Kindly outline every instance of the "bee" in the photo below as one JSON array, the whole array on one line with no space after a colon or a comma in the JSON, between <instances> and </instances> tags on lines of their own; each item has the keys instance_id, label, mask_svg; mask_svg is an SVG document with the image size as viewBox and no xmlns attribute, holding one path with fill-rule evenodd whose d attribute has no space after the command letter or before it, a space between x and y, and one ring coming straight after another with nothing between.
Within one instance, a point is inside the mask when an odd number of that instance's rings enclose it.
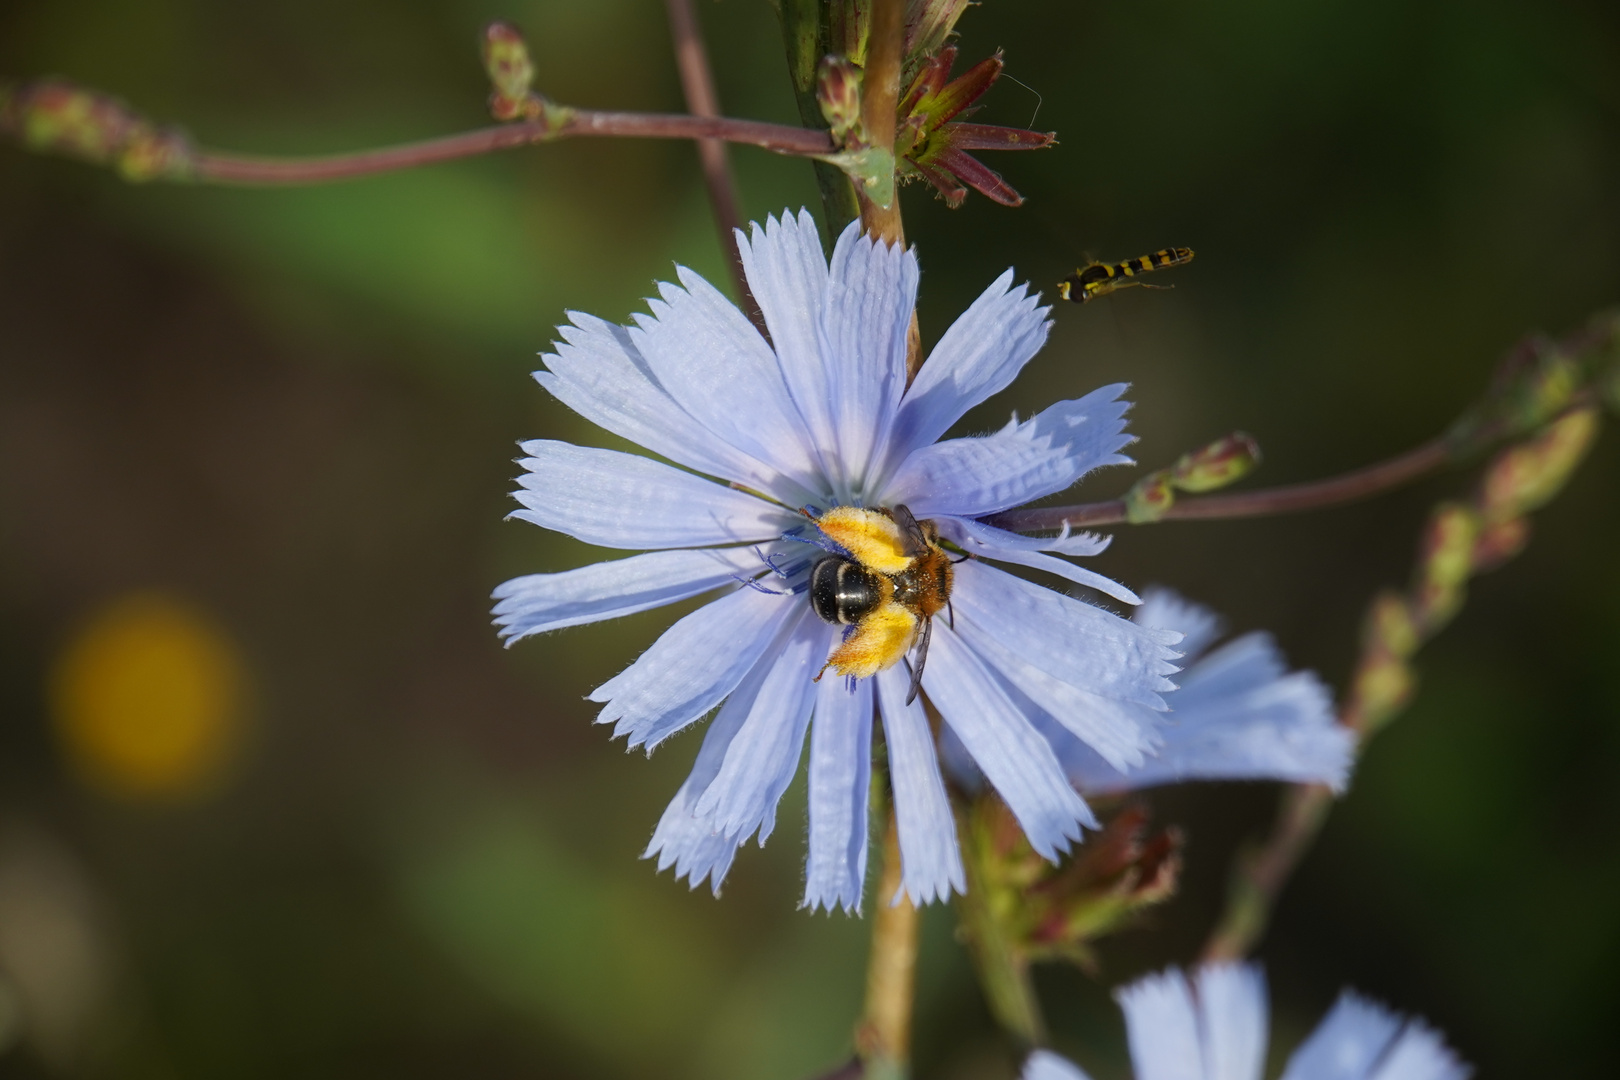
<instances>
[{"instance_id":1,"label":"bee","mask_svg":"<svg viewBox=\"0 0 1620 1080\"><path fill-rule=\"evenodd\" d=\"M812 609L825 622L852 627L842 642L833 650L816 680L830 667L835 673L856 678L870 677L898 663L916 645L907 705L917 698L928 651L933 616L950 605L954 562L939 544L937 526L931 521L918 522L904 504L890 510L837 507L811 519L828 538L850 554L832 554L818 560L810 571L809 598Z\"/></svg>"},{"instance_id":2,"label":"bee","mask_svg":"<svg viewBox=\"0 0 1620 1080\"><path fill-rule=\"evenodd\" d=\"M1082 303L1127 287L1138 286L1153 288L1169 288L1128 279L1158 270L1185 264L1193 259L1195 253L1189 248L1162 249L1150 255L1116 264L1093 262L1075 272L1058 285L1061 296L1076 303Z\"/></svg>"}]
</instances>

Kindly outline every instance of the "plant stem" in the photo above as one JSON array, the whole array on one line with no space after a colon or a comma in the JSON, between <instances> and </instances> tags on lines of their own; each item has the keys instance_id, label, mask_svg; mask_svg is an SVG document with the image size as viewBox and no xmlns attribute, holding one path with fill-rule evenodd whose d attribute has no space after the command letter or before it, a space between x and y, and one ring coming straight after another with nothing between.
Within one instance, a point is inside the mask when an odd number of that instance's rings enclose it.
<instances>
[{"instance_id":1,"label":"plant stem","mask_svg":"<svg viewBox=\"0 0 1620 1080\"><path fill-rule=\"evenodd\" d=\"M1160 520L1203 520L1241 518L1305 511L1348 503L1396 488L1448 465L1454 455L1452 440L1444 435L1396 457L1332 478L1247 492L1181 499L1171 506ZM1084 504L1007 511L987 519L990 524L1014 531L1044 531L1121 523L1127 520L1124 499Z\"/></svg>"},{"instance_id":2,"label":"plant stem","mask_svg":"<svg viewBox=\"0 0 1620 1080\"><path fill-rule=\"evenodd\" d=\"M1242 959L1261 938L1278 895L1323 827L1333 799L1332 791L1321 785L1294 785L1285 792L1269 837L1261 847L1245 855L1235 870L1225 911L1206 943L1201 957L1204 962Z\"/></svg>"},{"instance_id":3,"label":"plant stem","mask_svg":"<svg viewBox=\"0 0 1620 1080\"><path fill-rule=\"evenodd\" d=\"M891 808L887 817L882 871L874 901L873 927L867 977L865 1009L857 1033L857 1052L864 1063L866 1080L895 1080L906 1075L909 1059L909 1040L914 999L919 915L917 907L901 892L902 873L896 816Z\"/></svg>"},{"instance_id":4,"label":"plant stem","mask_svg":"<svg viewBox=\"0 0 1620 1080\"><path fill-rule=\"evenodd\" d=\"M997 917L992 890L986 876L984 862L989 853L981 837L976 835L973 811L958 808L959 839L964 856L967 891L954 899L981 989L991 1013L1000 1026L1020 1042L1022 1052L1045 1043L1045 1026L1027 959L1020 955Z\"/></svg>"},{"instance_id":5,"label":"plant stem","mask_svg":"<svg viewBox=\"0 0 1620 1080\"><path fill-rule=\"evenodd\" d=\"M762 335L769 337L763 319L749 288L743 269L736 233L742 222L726 144L717 138L698 139L697 147L711 206L742 309ZM700 28L690 0L667 0L667 8L686 105L692 115L703 118L719 118L718 98Z\"/></svg>"},{"instance_id":6,"label":"plant stem","mask_svg":"<svg viewBox=\"0 0 1620 1080\"><path fill-rule=\"evenodd\" d=\"M863 81L862 123L872 146L890 147L894 146L903 54L904 0L873 0L871 31L867 53L867 64ZM862 223L870 235L891 244L904 244L905 240L897 189L888 206L879 206L856 191ZM920 345L920 325L913 309L907 335L907 387L914 380L923 360Z\"/></svg>"},{"instance_id":7,"label":"plant stem","mask_svg":"<svg viewBox=\"0 0 1620 1080\"><path fill-rule=\"evenodd\" d=\"M823 132L763 122L691 115L567 110L552 106L558 117L510 123L444 137L390 147L319 157L266 157L197 150L191 161L191 178L210 183L260 186L310 184L358 178L572 137L622 137L712 139L758 146L779 153L799 156L829 153L833 148L830 136Z\"/></svg>"},{"instance_id":8,"label":"plant stem","mask_svg":"<svg viewBox=\"0 0 1620 1080\"><path fill-rule=\"evenodd\" d=\"M873 0L871 32L862 87L862 123L869 145L881 148L894 147L903 49L904 0ZM868 233L892 244L904 242L898 194L892 196L887 206L879 206L857 192L861 210L861 217Z\"/></svg>"}]
</instances>

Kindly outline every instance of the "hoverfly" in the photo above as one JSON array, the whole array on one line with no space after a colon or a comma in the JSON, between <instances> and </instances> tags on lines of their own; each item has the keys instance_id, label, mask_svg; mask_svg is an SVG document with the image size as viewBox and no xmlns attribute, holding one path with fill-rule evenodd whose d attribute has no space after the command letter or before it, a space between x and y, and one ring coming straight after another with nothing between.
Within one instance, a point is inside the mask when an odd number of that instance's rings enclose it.
<instances>
[{"instance_id":1,"label":"hoverfly","mask_svg":"<svg viewBox=\"0 0 1620 1080\"><path fill-rule=\"evenodd\" d=\"M844 676L868 678L898 663L916 644L907 705L917 697L929 645L933 615L949 606L953 579L953 561L939 544L937 528L932 521L918 522L906 506L897 504L892 510L836 507L812 519L820 531L850 554L831 554L817 561L811 571L809 594L811 607L822 620L851 627L842 642L833 650L817 679L829 668Z\"/></svg>"},{"instance_id":2,"label":"hoverfly","mask_svg":"<svg viewBox=\"0 0 1620 1080\"><path fill-rule=\"evenodd\" d=\"M1158 251L1149 255L1115 264L1093 262L1079 269L1059 284L1061 297L1081 304L1127 287L1169 288L1129 279L1158 270L1185 264L1193 259L1194 253L1190 248L1172 248Z\"/></svg>"}]
</instances>

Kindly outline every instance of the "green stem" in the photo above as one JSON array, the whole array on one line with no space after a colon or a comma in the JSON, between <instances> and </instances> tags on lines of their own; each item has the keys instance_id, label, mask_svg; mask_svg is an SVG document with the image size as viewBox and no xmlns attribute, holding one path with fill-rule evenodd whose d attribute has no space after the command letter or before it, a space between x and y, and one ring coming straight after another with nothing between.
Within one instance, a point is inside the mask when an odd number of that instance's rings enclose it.
<instances>
[{"instance_id":1,"label":"green stem","mask_svg":"<svg viewBox=\"0 0 1620 1080\"><path fill-rule=\"evenodd\" d=\"M997 915L995 895L985 873L983 861L987 848L975 834L971 810L959 810L960 836L967 879L967 892L955 900L961 926L986 1002L997 1023L1026 1049L1045 1044L1046 1030L1027 959L1020 954Z\"/></svg>"},{"instance_id":2,"label":"green stem","mask_svg":"<svg viewBox=\"0 0 1620 1080\"><path fill-rule=\"evenodd\" d=\"M806 127L825 130L827 125L816 96L817 65L828 50L821 0L780 0L780 14L790 76L801 120ZM823 209L823 243L829 255L836 238L846 225L860 215L854 187L842 170L828 163L817 161L813 165Z\"/></svg>"}]
</instances>

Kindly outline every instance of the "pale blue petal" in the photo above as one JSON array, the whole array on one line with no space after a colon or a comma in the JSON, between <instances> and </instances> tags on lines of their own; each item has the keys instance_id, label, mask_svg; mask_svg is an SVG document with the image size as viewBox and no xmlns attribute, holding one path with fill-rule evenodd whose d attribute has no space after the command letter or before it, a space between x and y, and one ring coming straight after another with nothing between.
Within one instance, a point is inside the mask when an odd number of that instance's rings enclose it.
<instances>
[{"instance_id":1,"label":"pale blue petal","mask_svg":"<svg viewBox=\"0 0 1620 1080\"><path fill-rule=\"evenodd\" d=\"M1471 1068L1459 1060L1445 1044L1439 1034L1417 1020L1410 1020L1384 1061L1369 1080L1464 1080L1473 1073Z\"/></svg>"},{"instance_id":2,"label":"pale blue petal","mask_svg":"<svg viewBox=\"0 0 1620 1080\"><path fill-rule=\"evenodd\" d=\"M676 880L688 879L690 888L695 889L707 879L711 880L713 894L718 897L725 877L744 838L737 836L728 837L716 831L711 820L695 816L694 809L697 798L692 780L682 785L662 816L643 858L656 858L659 873L674 865Z\"/></svg>"},{"instance_id":3,"label":"pale blue petal","mask_svg":"<svg viewBox=\"0 0 1620 1080\"><path fill-rule=\"evenodd\" d=\"M731 745L749 715L772 665L768 660L755 665L735 691L728 698L708 726L690 774L662 816L643 858L656 858L659 871L675 866L677 880L686 878L694 889L707 878L712 880L713 893L718 896L723 880L745 835L728 834L717 826L712 814L698 813L698 802L719 773Z\"/></svg>"},{"instance_id":4,"label":"pale blue petal","mask_svg":"<svg viewBox=\"0 0 1620 1080\"><path fill-rule=\"evenodd\" d=\"M1183 636L1178 648L1183 652L1183 664L1189 666L1222 634L1222 620L1212 609L1188 600L1169 588L1151 587L1144 592L1142 604L1132 613L1132 620L1142 626L1180 632Z\"/></svg>"},{"instance_id":5,"label":"pale blue petal","mask_svg":"<svg viewBox=\"0 0 1620 1080\"><path fill-rule=\"evenodd\" d=\"M549 440L531 440L520 445L528 456L519 461L526 471L514 496L526 507L510 515L599 546L640 549L708 546L776 539L797 520L791 513L758 497L638 455Z\"/></svg>"},{"instance_id":6,"label":"pale blue petal","mask_svg":"<svg viewBox=\"0 0 1620 1080\"><path fill-rule=\"evenodd\" d=\"M1035 1050L1028 1058L1020 1075L1020 1080L1090 1080L1089 1076L1077 1066L1055 1053L1047 1050Z\"/></svg>"},{"instance_id":7,"label":"pale blue petal","mask_svg":"<svg viewBox=\"0 0 1620 1080\"><path fill-rule=\"evenodd\" d=\"M1447 1049L1439 1035L1417 1020L1410 1020L1347 990L1313 1033L1291 1056L1281 1080L1462 1080L1472 1072Z\"/></svg>"},{"instance_id":8,"label":"pale blue petal","mask_svg":"<svg viewBox=\"0 0 1620 1080\"><path fill-rule=\"evenodd\" d=\"M798 621L760 666L768 668L745 720L728 747L719 770L697 803L697 815L711 817L718 831L746 838L758 830L761 845L773 830L775 808L796 771L802 752L817 685L812 681L830 651L834 628L818 620L804 604Z\"/></svg>"},{"instance_id":9,"label":"pale blue petal","mask_svg":"<svg viewBox=\"0 0 1620 1080\"><path fill-rule=\"evenodd\" d=\"M679 619L627 669L598 687L588 698L604 704L596 723L614 723L614 737L628 736L628 749L645 745L649 751L720 703L737 686L793 617L802 614L803 599L789 595L771 595L744 587L710 603Z\"/></svg>"},{"instance_id":10,"label":"pale blue petal","mask_svg":"<svg viewBox=\"0 0 1620 1080\"><path fill-rule=\"evenodd\" d=\"M1025 710L1034 720L1037 713L1053 718L1067 733L1120 770L1140 765L1159 744L1157 733L1163 714L1141 704L1116 700L1090 693L1034 666L1024 659L1017 641L1004 641L991 634L977 632L977 626L964 616L956 626L972 649L1030 704ZM1049 737L1056 751L1063 742Z\"/></svg>"},{"instance_id":11,"label":"pale blue petal","mask_svg":"<svg viewBox=\"0 0 1620 1080\"><path fill-rule=\"evenodd\" d=\"M890 470L918 448L936 442L966 411L1007 386L1047 339L1049 308L1039 307L1039 295L1012 285L1013 271L1007 270L947 329L903 398L887 449Z\"/></svg>"},{"instance_id":12,"label":"pale blue petal","mask_svg":"<svg viewBox=\"0 0 1620 1080\"><path fill-rule=\"evenodd\" d=\"M932 732L920 700L905 704L911 679L902 665L881 672L875 678L883 722L901 855L902 892L918 906L966 890L954 819L940 773ZM879 898L879 902L894 903L899 897Z\"/></svg>"},{"instance_id":13,"label":"pale blue petal","mask_svg":"<svg viewBox=\"0 0 1620 1080\"><path fill-rule=\"evenodd\" d=\"M1287 673L1285 662L1269 635L1255 632L1221 646L1185 670L1180 677L1181 689L1167 699L1172 709L1157 731L1162 741L1158 753L1137 766L1122 767L1082 753L1063 756L1075 783L1087 793L1114 792L1193 780L1270 780L1323 784L1342 792L1354 759L1355 739L1336 719L1331 693L1311 671Z\"/></svg>"},{"instance_id":14,"label":"pale blue petal","mask_svg":"<svg viewBox=\"0 0 1620 1080\"><path fill-rule=\"evenodd\" d=\"M1066 489L1099 466L1131 463L1120 451L1134 439L1123 432L1129 403L1119 400L1127 385L1114 383L1080 399L1058 402L1022 425L1015 420L993 435L948 440L919 448L911 453L884 486L884 504L905 503L919 519L940 516L978 517L1015 507Z\"/></svg>"},{"instance_id":15,"label":"pale blue petal","mask_svg":"<svg viewBox=\"0 0 1620 1080\"><path fill-rule=\"evenodd\" d=\"M758 573L760 558L746 549L699 549L653 552L622 559L601 562L558 573L533 574L509 580L494 590L496 623L508 645L532 634L610 619L658 607L734 583L738 575Z\"/></svg>"},{"instance_id":16,"label":"pale blue petal","mask_svg":"<svg viewBox=\"0 0 1620 1080\"><path fill-rule=\"evenodd\" d=\"M954 785L968 794L978 794L984 787L984 777L954 730L948 726L942 726L937 741L938 754L941 766L946 776L950 777ZM1051 724L1057 723L1047 718Z\"/></svg>"},{"instance_id":17,"label":"pale blue petal","mask_svg":"<svg viewBox=\"0 0 1620 1080\"><path fill-rule=\"evenodd\" d=\"M1265 980L1258 967L1250 964L1221 963L1205 965L1196 974L1197 999L1202 1029L1204 1080L1262 1080L1268 1036L1268 1007Z\"/></svg>"},{"instance_id":18,"label":"pale blue petal","mask_svg":"<svg viewBox=\"0 0 1620 1080\"><path fill-rule=\"evenodd\" d=\"M841 907L856 914L860 912L868 850L868 813L872 757L873 691L869 681L861 681L851 688L844 679L826 677L819 685L812 724L808 793L809 840L803 906L812 909Z\"/></svg>"},{"instance_id":19,"label":"pale blue petal","mask_svg":"<svg viewBox=\"0 0 1620 1080\"><path fill-rule=\"evenodd\" d=\"M987 637L1014 651L1028 664L1064 682L1101 697L1163 710L1166 704L1159 694L1175 689L1167 677L1178 670L1171 660L1179 654L1171 647L1179 637L1172 632L1146 629L1104 610L1015 577L977 560L957 565L952 600L957 628L974 642Z\"/></svg>"},{"instance_id":20,"label":"pale blue petal","mask_svg":"<svg viewBox=\"0 0 1620 1080\"><path fill-rule=\"evenodd\" d=\"M1205 1080L1203 1053L1198 1021L1190 988L1181 970L1171 969L1160 974L1149 976L1116 991L1114 995L1125 1013L1128 1041L1136 1080Z\"/></svg>"},{"instance_id":21,"label":"pale blue petal","mask_svg":"<svg viewBox=\"0 0 1620 1080\"><path fill-rule=\"evenodd\" d=\"M833 476L850 486L840 497L871 497L876 493L865 486L875 449L885 446L906 384L907 337L916 297L918 270L915 254L899 244L889 245L865 235L859 222L852 222L838 238L829 266L826 296L820 322L832 418L837 439L837 462Z\"/></svg>"},{"instance_id":22,"label":"pale blue petal","mask_svg":"<svg viewBox=\"0 0 1620 1080\"><path fill-rule=\"evenodd\" d=\"M797 504L797 490L779 491L771 487L776 471L719 440L666 393L655 381L632 341L628 329L582 313L569 312L573 325L557 328L564 341L541 358L549 369L533 373L536 380L559 400L600 427L689 468L766 491Z\"/></svg>"},{"instance_id":23,"label":"pale blue petal","mask_svg":"<svg viewBox=\"0 0 1620 1080\"><path fill-rule=\"evenodd\" d=\"M763 226L754 223L748 236L737 230L739 253L750 288L765 320L785 383L809 432L812 444L825 462L836 450L837 442L826 365L823 359L820 322L827 289L828 269L817 227L807 209L795 216L785 211L780 218L770 217Z\"/></svg>"},{"instance_id":24,"label":"pale blue petal","mask_svg":"<svg viewBox=\"0 0 1620 1080\"><path fill-rule=\"evenodd\" d=\"M1081 835L1082 824L1096 824L1088 807L1070 785L1050 747L1004 691L995 677L950 627L936 619L923 684L929 698L1016 817L1034 850L1053 862Z\"/></svg>"},{"instance_id":25,"label":"pale blue petal","mask_svg":"<svg viewBox=\"0 0 1620 1080\"><path fill-rule=\"evenodd\" d=\"M639 316L629 335L661 386L689 413L718 438L751 457L768 465L798 486L815 492L822 483L805 425L786 386L775 354L741 313L718 290L690 270L676 268L682 287L662 282L659 287L661 298L648 301L652 316Z\"/></svg>"},{"instance_id":26,"label":"pale blue petal","mask_svg":"<svg viewBox=\"0 0 1620 1080\"><path fill-rule=\"evenodd\" d=\"M1036 544L1073 548L1079 546L1074 536L1041 539L1024 537L977 522L960 518L936 517L941 535L961 546L963 550L981 558L1010 563L1048 572L1089 588L1095 589L1121 602L1134 605L1141 601L1133 591L1103 575L1030 548Z\"/></svg>"}]
</instances>

